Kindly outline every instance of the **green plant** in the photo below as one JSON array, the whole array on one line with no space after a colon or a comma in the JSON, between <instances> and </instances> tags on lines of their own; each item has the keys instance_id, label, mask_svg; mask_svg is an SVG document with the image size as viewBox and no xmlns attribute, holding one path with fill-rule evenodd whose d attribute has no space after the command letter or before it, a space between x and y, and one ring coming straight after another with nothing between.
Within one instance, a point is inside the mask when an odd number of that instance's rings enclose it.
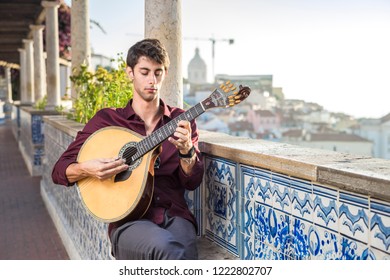
<instances>
[{"instance_id":1,"label":"green plant","mask_svg":"<svg viewBox=\"0 0 390 280\"><path fill-rule=\"evenodd\" d=\"M75 74L70 77L71 80L74 84L78 96L77 100L73 100L73 109L71 113L71 118L80 123L85 123L91 119L96 113L100 109L108 107L124 107L133 96L132 85L125 72L126 65L123 59L117 59L118 65L118 69L112 68L108 70L100 67L93 73L89 71L86 65L82 65Z\"/></svg>"},{"instance_id":2,"label":"green plant","mask_svg":"<svg viewBox=\"0 0 390 280\"><path fill-rule=\"evenodd\" d=\"M60 106L55 106L55 111L56 111L61 114L63 114L61 115L65 114L65 110L66 108L62 105L58 105Z\"/></svg>"},{"instance_id":3,"label":"green plant","mask_svg":"<svg viewBox=\"0 0 390 280\"><path fill-rule=\"evenodd\" d=\"M37 101L36 102L33 106L33 108L37 109L38 110L45 110L47 103L47 96L46 94L43 98Z\"/></svg>"}]
</instances>

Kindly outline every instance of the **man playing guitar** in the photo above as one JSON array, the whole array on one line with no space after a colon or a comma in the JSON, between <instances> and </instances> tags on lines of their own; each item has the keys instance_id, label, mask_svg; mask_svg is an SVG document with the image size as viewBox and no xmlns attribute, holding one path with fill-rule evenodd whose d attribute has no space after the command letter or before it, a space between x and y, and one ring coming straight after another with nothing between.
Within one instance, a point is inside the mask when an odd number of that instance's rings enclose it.
<instances>
[{"instance_id":1,"label":"man playing guitar","mask_svg":"<svg viewBox=\"0 0 390 280\"><path fill-rule=\"evenodd\" d=\"M109 235L111 242L113 256L117 259L197 259L196 233L197 225L194 217L188 208L184 196L185 190L194 190L201 184L204 168L198 146L198 131L195 121L179 120L172 136L160 144L161 152L156 156L152 170L148 173L153 173L154 181L153 191L146 211L140 217L109 222ZM91 135L100 129L112 126L128 129L145 138L184 112L181 108L167 106L160 98L160 90L165 77L168 73L169 63L169 58L165 48L157 39L145 39L132 46L128 51L126 72L133 84L133 97L124 108L106 108L101 110L87 123L82 131L78 132L76 139L61 156L54 166L52 173L53 182L61 185L70 186L87 178L92 178L97 182L109 181L115 176L128 170L130 163L124 157L102 158L93 158L82 162L78 161L78 156L83 145ZM113 144L108 141L107 146Z\"/></svg>"}]
</instances>

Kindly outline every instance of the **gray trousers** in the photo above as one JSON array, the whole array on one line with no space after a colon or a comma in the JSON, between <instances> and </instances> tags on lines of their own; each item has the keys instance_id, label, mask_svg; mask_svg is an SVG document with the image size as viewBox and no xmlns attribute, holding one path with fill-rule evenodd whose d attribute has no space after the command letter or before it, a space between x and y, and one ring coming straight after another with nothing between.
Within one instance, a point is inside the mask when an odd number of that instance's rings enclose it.
<instances>
[{"instance_id":1,"label":"gray trousers","mask_svg":"<svg viewBox=\"0 0 390 280\"><path fill-rule=\"evenodd\" d=\"M187 220L180 217L166 217L164 221L161 225L157 225L149 220L143 219L126 223L113 231L111 235L112 254L118 260L163 260L198 259L197 240L195 228L193 224Z\"/></svg>"}]
</instances>

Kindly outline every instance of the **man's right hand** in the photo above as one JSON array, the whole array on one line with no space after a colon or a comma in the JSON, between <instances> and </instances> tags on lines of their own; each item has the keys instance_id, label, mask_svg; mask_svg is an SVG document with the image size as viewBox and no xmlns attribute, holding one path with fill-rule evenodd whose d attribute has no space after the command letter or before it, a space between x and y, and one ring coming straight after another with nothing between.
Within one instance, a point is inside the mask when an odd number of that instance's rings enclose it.
<instances>
[{"instance_id":1,"label":"man's right hand","mask_svg":"<svg viewBox=\"0 0 390 280\"><path fill-rule=\"evenodd\" d=\"M80 163L76 163L70 164L66 170L66 175L70 183L73 183L87 177L94 177L100 180L107 179L121 172L126 170L129 166L125 164L125 160L121 158L100 158L87 161Z\"/></svg>"}]
</instances>

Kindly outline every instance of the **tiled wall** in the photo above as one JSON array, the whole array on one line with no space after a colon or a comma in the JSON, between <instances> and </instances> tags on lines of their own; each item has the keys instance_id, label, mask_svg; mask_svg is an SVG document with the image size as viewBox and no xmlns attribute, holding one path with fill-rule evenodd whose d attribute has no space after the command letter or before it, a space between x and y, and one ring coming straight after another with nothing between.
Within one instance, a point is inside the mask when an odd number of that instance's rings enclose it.
<instances>
[{"instance_id":1,"label":"tiled wall","mask_svg":"<svg viewBox=\"0 0 390 280\"><path fill-rule=\"evenodd\" d=\"M45 137L43 117L46 115L57 115L58 113L54 111L46 111L34 109L30 106L20 106L12 105L12 131L19 144L19 148L22 154L31 176L42 176L42 161L44 157L44 143Z\"/></svg>"},{"instance_id":2,"label":"tiled wall","mask_svg":"<svg viewBox=\"0 0 390 280\"><path fill-rule=\"evenodd\" d=\"M197 218L201 234L241 259L390 259L390 203L372 199L366 196L346 192L330 186L326 186L276 173L256 167L248 166L210 155L205 155L205 171L203 185L197 191L185 193L190 208ZM62 235L66 235L82 259L111 259L109 241L107 237L107 226L88 216L81 203L76 188L70 188L54 185L51 180L51 167L74 138L50 125L45 125L45 148L46 152L41 189L55 213L51 213L61 224Z\"/></svg>"},{"instance_id":3,"label":"tiled wall","mask_svg":"<svg viewBox=\"0 0 390 280\"><path fill-rule=\"evenodd\" d=\"M34 176L40 176L42 173L42 158L44 154L44 148L43 150L44 141L43 122L42 115L31 114L30 112L24 111L22 108L20 111L20 131L19 146L31 175Z\"/></svg>"},{"instance_id":4,"label":"tiled wall","mask_svg":"<svg viewBox=\"0 0 390 280\"><path fill-rule=\"evenodd\" d=\"M76 187L68 187L56 185L52 182L51 175L51 168L72 141L73 137L49 125L45 125L45 147L46 153L43 174L41 184L41 191L46 199L46 203L49 204L49 211L57 227L61 236L70 246L65 245L69 254L69 246L78 252L70 252L71 258L78 258L91 260L112 259L110 252L111 248L107 233L107 225L92 218L85 210L80 198Z\"/></svg>"},{"instance_id":5,"label":"tiled wall","mask_svg":"<svg viewBox=\"0 0 390 280\"><path fill-rule=\"evenodd\" d=\"M322 259L390 259L390 204L382 201L374 200L369 197L347 192L328 186L324 186L258 168L238 164L225 159L208 156L206 160L205 188L206 192L204 199L205 225L204 229L206 236L242 259Z\"/></svg>"}]
</instances>

